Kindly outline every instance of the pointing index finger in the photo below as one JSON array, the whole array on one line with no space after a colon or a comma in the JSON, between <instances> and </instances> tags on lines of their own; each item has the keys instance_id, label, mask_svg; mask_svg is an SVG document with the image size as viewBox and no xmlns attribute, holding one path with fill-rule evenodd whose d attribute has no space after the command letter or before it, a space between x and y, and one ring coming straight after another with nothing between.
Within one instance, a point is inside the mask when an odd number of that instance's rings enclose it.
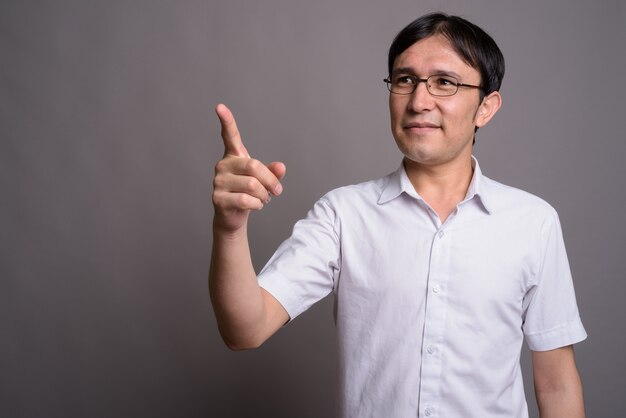
<instances>
[{"instance_id":1,"label":"pointing index finger","mask_svg":"<svg viewBox=\"0 0 626 418\"><path fill-rule=\"evenodd\" d=\"M241 137L236 124L235 119L231 111L223 104L218 104L215 109L217 115L220 121L221 127L221 134L225 149L225 155L232 155L242 157L250 157L250 156L242 142Z\"/></svg>"}]
</instances>

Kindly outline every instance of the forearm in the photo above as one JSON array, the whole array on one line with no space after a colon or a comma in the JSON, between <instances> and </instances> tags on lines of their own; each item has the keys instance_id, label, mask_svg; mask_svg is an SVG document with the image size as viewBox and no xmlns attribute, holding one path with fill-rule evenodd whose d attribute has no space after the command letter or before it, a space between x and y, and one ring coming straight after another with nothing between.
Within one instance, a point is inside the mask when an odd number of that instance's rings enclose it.
<instances>
[{"instance_id":1,"label":"forearm","mask_svg":"<svg viewBox=\"0 0 626 418\"><path fill-rule=\"evenodd\" d=\"M536 391L536 396L541 418L561 418L565 417L572 418L584 418L585 416L582 386L579 380L569 386L560 388L556 388L552 390Z\"/></svg>"},{"instance_id":2,"label":"forearm","mask_svg":"<svg viewBox=\"0 0 626 418\"><path fill-rule=\"evenodd\" d=\"M235 234L222 233L214 224L213 243L209 276L209 286L210 296L220 332L225 342L230 348L237 349L254 347L260 344L260 332L266 314L262 291L257 281L251 258L248 242L247 231L245 226Z\"/></svg>"}]
</instances>

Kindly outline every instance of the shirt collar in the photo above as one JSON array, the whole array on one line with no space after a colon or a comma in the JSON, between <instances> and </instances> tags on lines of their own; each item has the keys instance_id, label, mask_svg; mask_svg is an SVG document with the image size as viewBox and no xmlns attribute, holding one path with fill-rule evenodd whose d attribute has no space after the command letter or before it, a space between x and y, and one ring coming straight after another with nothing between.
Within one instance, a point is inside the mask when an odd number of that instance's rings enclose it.
<instances>
[{"instance_id":1,"label":"shirt collar","mask_svg":"<svg viewBox=\"0 0 626 418\"><path fill-rule=\"evenodd\" d=\"M394 199L403 193L420 200L423 200L415 190L406 173L403 162L399 168L388 176L388 180L383 188L377 204L384 204ZM483 207L488 213L492 213L492 208L489 202L489 198L486 190L485 183L486 179L482 174L480 167L476 158L472 156L472 161L473 175L465 198L461 203L469 201L475 197L480 201Z\"/></svg>"}]
</instances>

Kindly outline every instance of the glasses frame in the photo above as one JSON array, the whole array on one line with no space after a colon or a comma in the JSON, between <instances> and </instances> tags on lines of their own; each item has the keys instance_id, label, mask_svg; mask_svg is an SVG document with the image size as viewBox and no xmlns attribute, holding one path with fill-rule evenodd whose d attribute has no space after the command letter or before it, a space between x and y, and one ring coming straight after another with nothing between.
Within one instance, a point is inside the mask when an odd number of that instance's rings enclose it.
<instances>
[{"instance_id":1,"label":"glasses frame","mask_svg":"<svg viewBox=\"0 0 626 418\"><path fill-rule=\"evenodd\" d=\"M390 76L382 80L385 82L390 93L394 94L403 95L408 95L413 94L416 90L420 82L424 82L429 93L430 94L435 97L449 97L455 95L459 91L459 87L475 88L483 90L483 86L460 83L456 77L445 75L445 77L456 81L456 89L453 93L449 94L437 94L432 92L430 88L429 80L433 77L442 77L442 74L436 74L426 77L428 78L423 79L416 76L409 75L403 76L412 78L415 82L411 91L406 93L396 92L392 91L392 85L391 76Z\"/></svg>"}]
</instances>

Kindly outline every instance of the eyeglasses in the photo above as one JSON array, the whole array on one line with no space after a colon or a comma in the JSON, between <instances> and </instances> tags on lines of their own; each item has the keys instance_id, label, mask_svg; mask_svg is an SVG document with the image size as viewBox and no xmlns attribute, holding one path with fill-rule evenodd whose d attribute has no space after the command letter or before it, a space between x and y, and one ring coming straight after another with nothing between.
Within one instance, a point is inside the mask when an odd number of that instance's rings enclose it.
<instances>
[{"instance_id":1,"label":"eyeglasses","mask_svg":"<svg viewBox=\"0 0 626 418\"><path fill-rule=\"evenodd\" d=\"M425 79L410 75L397 75L390 78L386 78L383 80L387 85L388 90L393 94L408 95L414 93L419 83L424 82L429 93L434 96L451 96L457 93L460 87L477 88L482 90L482 86L473 85L461 83L454 77L446 75L432 75Z\"/></svg>"}]
</instances>

